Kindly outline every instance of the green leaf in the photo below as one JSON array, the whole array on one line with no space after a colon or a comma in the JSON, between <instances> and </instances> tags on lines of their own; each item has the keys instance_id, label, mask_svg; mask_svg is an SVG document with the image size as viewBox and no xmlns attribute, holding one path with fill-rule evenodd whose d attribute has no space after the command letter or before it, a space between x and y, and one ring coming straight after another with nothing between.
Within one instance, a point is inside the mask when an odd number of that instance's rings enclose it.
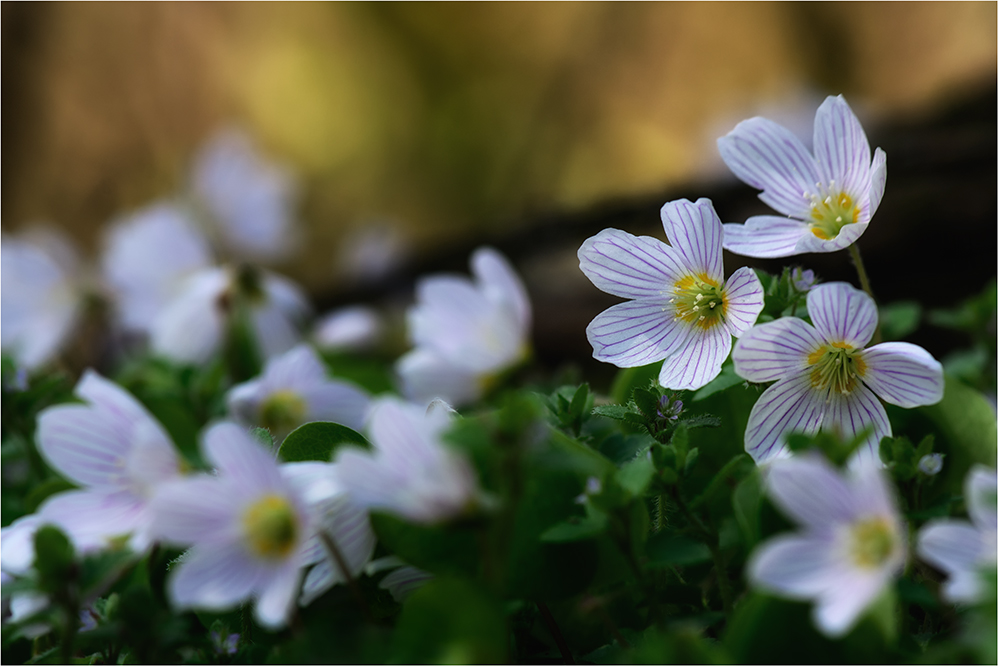
<instances>
[{"instance_id":1,"label":"green leaf","mask_svg":"<svg viewBox=\"0 0 998 666\"><path fill-rule=\"evenodd\" d=\"M73 567L75 555L73 545L63 532L51 525L44 525L36 531L34 536L35 556L34 567L39 573L39 585L41 589L49 593L54 593L68 585Z\"/></svg>"},{"instance_id":2,"label":"green leaf","mask_svg":"<svg viewBox=\"0 0 998 666\"><path fill-rule=\"evenodd\" d=\"M662 361L645 366L624 369L617 373L611 389L611 397L614 402L624 404L630 402L634 389L647 387L652 382L656 382L662 366Z\"/></svg>"},{"instance_id":3,"label":"green leaf","mask_svg":"<svg viewBox=\"0 0 998 666\"><path fill-rule=\"evenodd\" d=\"M371 523L380 543L409 564L436 574L456 573L475 574L478 570L480 563L478 544L473 531L455 527L418 525L410 523L391 515L374 512L371 516Z\"/></svg>"},{"instance_id":4,"label":"green leaf","mask_svg":"<svg viewBox=\"0 0 998 666\"><path fill-rule=\"evenodd\" d=\"M589 515L571 518L555 525L543 532L540 537L541 541L550 542L570 542L593 538L604 532L608 523L608 518L605 513L598 511L591 511Z\"/></svg>"},{"instance_id":5,"label":"green leaf","mask_svg":"<svg viewBox=\"0 0 998 666\"><path fill-rule=\"evenodd\" d=\"M314 461L329 462L335 450L344 444L357 445L367 447L369 443L361 434L345 426L329 422L311 422L303 425L293 431L286 437L279 450L279 457L285 462Z\"/></svg>"},{"instance_id":6,"label":"green leaf","mask_svg":"<svg viewBox=\"0 0 998 666\"><path fill-rule=\"evenodd\" d=\"M642 425L645 421L644 417L636 413L627 406L615 405L603 405L595 407L592 412L595 415L616 420L628 422L637 425Z\"/></svg>"},{"instance_id":7,"label":"green leaf","mask_svg":"<svg viewBox=\"0 0 998 666\"><path fill-rule=\"evenodd\" d=\"M484 590L467 580L440 576L418 590L406 601L392 637L391 663L507 663L509 659L507 654L506 619L502 603Z\"/></svg>"},{"instance_id":8,"label":"green leaf","mask_svg":"<svg viewBox=\"0 0 998 666\"><path fill-rule=\"evenodd\" d=\"M663 531L653 535L648 539L645 550L649 566L660 567L672 565L689 565L711 560L712 556L709 548L704 544L691 538Z\"/></svg>"},{"instance_id":9,"label":"green leaf","mask_svg":"<svg viewBox=\"0 0 998 666\"><path fill-rule=\"evenodd\" d=\"M751 550L760 541L760 527L759 514L762 498L762 485L760 473L756 472L750 474L743 479L736 488L732 496L734 515L748 549Z\"/></svg>"},{"instance_id":10,"label":"green leaf","mask_svg":"<svg viewBox=\"0 0 998 666\"><path fill-rule=\"evenodd\" d=\"M622 466L616 475L617 482L634 497L641 497L649 485L655 474L655 468L648 456L641 455Z\"/></svg>"},{"instance_id":11,"label":"green leaf","mask_svg":"<svg viewBox=\"0 0 998 666\"><path fill-rule=\"evenodd\" d=\"M733 362L729 360L722 367L720 374L701 388L694 392L690 402L696 402L704 399L713 394L746 381L735 373Z\"/></svg>"},{"instance_id":12,"label":"green leaf","mask_svg":"<svg viewBox=\"0 0 998 666\"><path fill-rule=\"evenodd\" d=\"M961 487L964 478L971 465L979 463L992 467L996 467L996 443L998 439L998 426L992 406L981 393L952 378L946 377L944 397L942 401L934 405L922 407L917 410L931 421L944 443L937 438L936 451L946 454L946 463L942 473L949 487Z\"/></svg>"},{"instance_id":13,"label":"green leaf","mask_svg":"<svg viewBox=\"0 0 998 666\"><path fill-rule=\"evenodd\" d=\"M914 301L900 301L879 307L879 320L882 336L885 341L902 340L918 329L920 321L922 309L919 303Z\"/></svg>"}]
</instances>

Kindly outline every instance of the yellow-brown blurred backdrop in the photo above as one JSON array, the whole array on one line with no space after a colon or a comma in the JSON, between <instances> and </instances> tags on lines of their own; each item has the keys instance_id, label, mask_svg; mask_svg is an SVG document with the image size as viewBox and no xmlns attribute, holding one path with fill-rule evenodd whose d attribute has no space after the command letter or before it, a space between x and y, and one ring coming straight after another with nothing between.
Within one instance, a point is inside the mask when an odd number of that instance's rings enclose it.
<instances>
[{"instance_id":1,"label":"yellow-brown blurred backdrop","mask_svg":"<svg viewBox=\"0 0 998 666\"><path fill-rule=\"evenodd\" d=\"M309 239L303 259L285 268L313 289L328 289L337 276L334 258L344 233L382 218L398 223L417 248L518 223L533 212L582 208L602 200L651 192L691 178L725 177L713 141L745 116L766 113L809 132L813 111L825 94L844 92L863 120L918 116L979 85L993 86L996 75L996 3L528 3L490 4L99 3L2 3L2 220L8 232L40 219L65 229L91 253L99 247L99 230L111 216L176 191L185 181L193 152L212 131L233 121L252 131L269 154L290 164L300 175L303 198L299 213Z\"/></svg>"}]
</instances>

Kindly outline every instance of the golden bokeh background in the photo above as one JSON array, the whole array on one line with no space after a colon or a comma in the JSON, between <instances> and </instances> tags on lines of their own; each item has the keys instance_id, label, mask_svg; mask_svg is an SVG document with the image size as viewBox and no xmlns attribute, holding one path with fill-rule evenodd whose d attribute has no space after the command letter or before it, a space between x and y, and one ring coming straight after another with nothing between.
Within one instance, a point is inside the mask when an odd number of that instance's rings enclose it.
<instances>
[{"instance_id":1,"label":"golden bokeh background","mask_svg":"<svg viewBox=\"0 0 998 666\"><path fill-rule=\"evenodd\" d=\"M300 220L307 230L303 256L281 268L316 292L331 289L340 275L344 237L375 222L395 229L416 251L527 224L532 216L550 211L581 210L610 199L648 195L680 182L728 178L713 141L744 117L764 113L809 134L814 110L826 94L844 93L864 122L925 116L966 92L995 85L997 6L994 2L784 3L332 3L96 3L3 3L2 218L7 232L41 220L64 229L91 254L99 249L100 230L114 215L179 191L186 183L193 153L216 129L233 123L250 130L269 155L290 165L301 180Z\"/></svg>"}]
</instances>

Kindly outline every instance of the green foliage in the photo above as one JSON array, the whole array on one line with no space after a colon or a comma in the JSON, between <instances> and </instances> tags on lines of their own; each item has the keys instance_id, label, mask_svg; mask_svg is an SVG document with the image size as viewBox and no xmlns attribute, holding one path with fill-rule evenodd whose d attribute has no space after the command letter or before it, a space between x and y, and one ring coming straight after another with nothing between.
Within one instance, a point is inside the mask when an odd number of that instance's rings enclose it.
<instances>
[{"instance_id":1,"label":"green foliage","mask_svg":"<svg viewBox=\"0 0 998 666\"><path fill-rule=\"evenodd\" d=\"M279 456L283 462L293 462L312 461L329 462L337 449L345 445L368 447L368 442L364 436L345 426L330 422L311 422L300 426L287 435L279 449Z\"/></svg>"}]
</instances>

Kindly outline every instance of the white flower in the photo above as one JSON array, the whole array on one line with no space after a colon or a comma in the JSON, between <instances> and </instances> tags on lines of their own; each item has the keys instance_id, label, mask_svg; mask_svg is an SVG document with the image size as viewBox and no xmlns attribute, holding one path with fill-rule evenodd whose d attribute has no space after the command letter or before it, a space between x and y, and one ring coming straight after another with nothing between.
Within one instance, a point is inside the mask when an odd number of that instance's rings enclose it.
<instances>
[{"instance_id":1,"label":"white flower","mask_svg":"<svg viewBox=\"0 0 998 666\"><path fill-rule=\"evenodd\" d=\"M191 545L168 582L168 594L176 608L228 609L252 597L255 601L255 618L264 627L277 628L286 625L294 605L305 562L305 550L314 527L304 499L293 483L282 474L274 457L244 429L232 423L219 423L209 429L201 442L204 456L217 470L217 475L191 477L161 486L151 501L153 533L165 541L184 546Z\"/></svg>"},{"instance_id":2,"label":"white flower","mask_svg":"<svg viewBox=\"0 0 998 666\"><path fill-rule=\"evenodd\" d=\"M264 161L257 152L249 137L243 132L230 128L215 135L201 150L194 164L194 190L210 214L219 244L230 250L236 258L263 261L284 259L294 247L297 239L293 208L296 198L295 185L289 171L282 166Z\"/></svg>"},{"instance_id":3,"label":"white flower","mask_svg":"<svg viewBox=\"0 0 998 666\"><path fill-rule=\"evenodd\" d=\"M664 360L658 381L663 387L674 389L697 389L716 377L731 348L732 337L742 335L756 320L763 307L763 289L753 270L746 267L736 270L725 282L722 261L722 240L724 231L710 201L702 198L694 204L684 199L665 204L660 213L670 246L652 237L637 237L617 229L607 229L585 241L578 252L581 269L601 291L633 300L615 305L598 315L587 327L587 336L594 349L594 358L621 367L636 367Z\"/></svg>"},{"instance_id":4,"label":"white flower","mask_svg":"<svg viewBox=\"0 0 998 666\"><path fill-rule=\"evenodd\" d=\"M964 495L971 522L948 519L938 519L930 521L919 531L917 546L919 556L934 566L948 574L949 578L941 590L945 598L954 602L974 602L982 599L986 594L985 579L981 574L989 568L993 570L998 558L998 511L996 507L996 494L998 490L998 478L994 470L975 464L965 480Z\"/></svg>"},{"instance_id":5,"label":"white flower","mask_svg":"<svg viewBox=\"0 0 998 666\"><path fill-rule=\"evenodd\" d=\"M367 508L396 514L415 522L432 523L459 516L469 510L479 497L474 472L466 459L443 443L440 438L452 419L446 410L436 409L427 414L424 407L405 403L393 398L383 398L375 402L370 415L369 438L373 446L373 452L347 446L339 450L336 457L340 479L356 503Z\"/></svg>"},{"instance_id":6,"label":"white flower","mask_svg":"<svg viewBox=\"0 0 998 666\"><path fill-rule=\"evenodd\" d=\"M299 491L313 517L315 528L302 553L302 564L314 564L305 578L299 603L304 606L338 583L346 582L346 576L356 577L364 571L373 553L376 540L371 528L367 511L355 503L339 479L335 464L316 462L301 462L281 465L281 472ZM341 557L348 571L343 571L337 557ZM337 550L336 555L329 551L331 546Z\"/></svg>"},{"instance_id":7,"label":"white flower","mask_svg":"<svg viewBox=\"0 0 998 666\"><path fill-rule=\"evenodd\" d=\"M927 476L933 476L939 473L943 467L943 454L933 453L921 457L917 465L918 470L923 474Z\"/></svg>"},{"instance_id":8,"label":"white flower","mask_svg":"<svg viewBox=\"0 0 998 666\"><path fill-rule=\"evenodd\" d=\"M117 314L126 329L147 333L155 328L159 315L182 290L186 278L197 272L210 267L213 263L210 247L185 210L173 203L159 202L113 221L105 238L102 260L103 275L111 294Z\"/></svg>"},{"instance_id":9,"label":"white flower","mask_svg":"<svg viewBox=\"0 0 998 666\"><path fill-rule=\"evenodd\" d=\"M44 409L38 416L37 439L39 451L51 467L82 488L52 496L39 509L38 514L44 522L52 522L72 536L75 542L83 546L98 543L107 544L119 537L130 535L129 543L134 550L144 550L149 544L149 498L157 486L178 476L181 462L167 433L139 402L117 385L88 369L77 385L74 393L87 404L61 404Z\"/></svg>"},{"instance_id":10,"label":"white flower","mask_svg":"<svg viewBox=\"0 0 998 666\"><path fill-rule=\"evenodd\" d=\"M718 148L725 163L744 182L763 191L758 197L783 216L762 215L749 218L745 224L725 224L725 249L738 254L754 257L785 257L808 252L831 252L848 247L863 234L880 203L886 184L886 154L878 147L871 162L869 142L858 120L842 96L827 98L817 111L814 126L814 155L787 129L767 119L757 117L741 122L732 132L718 140Z\"/></svg>"},{"instance_id":11,"label":"white flower","mask_svg":"<svg viewBox=\"0 0 998 666\"><path fill-rule=\"evenodd\" d=\"M244 266L237 268L220 267L204 269L190 276L183 284L178 294L160 313L151 332L151 347L155 352L182 362L203 363L220 349L235 308L245 305L250 327L255 336L260 354L265 360L287 351L301 340L300 324L310 311L307 300L298 286L286 278L270 272Z\"/></svg>"},{"instance_id":12,"label":"white flower","mask_svg":"<svg viewBox=\"0 0 998 666\"><path fill-rule=\"evenodd\" d=\"M20 366L32 370L50 361L60 350L78 319L82 300L78 285L76 254L63 236L49 230L25 233L18 238L4 234L0 248L0 318L4 324L0 328L0 345L5 353L11 354Z\"/></svg>"},{"instance_id":13,"label":"white flower","mask_svg":"<svg viewBox=\"0 0 998 666\"><path fill-rule=\"evenodd\" d=\"M769 495L781 510L803 527L800 533L778 536L760 545L752 555L747 566L748 579L754 585L781 596L802 600L815 599L813 618L818 629L830 637L840 636L849 631L861 614L900 571L905 559L904 532L888 482L877 466L867 461L858 465L845 479L819 455L807 454L794 458L775 461L769 469L766 484Z\"/></svg>"},{"instance_id":14,"label":"white flower","mask_svg":"<svg viewBox=\"0 0 998 666\"><path fill-rule=\"evenodd\" d=\"M944 385L941 365L922 348L905 342L885 342L864 350L877 327L877 309L870 296L846 283L827 283L814 287L807 295L807 308L813 326L799 319L787 317L752 328L739 339L732 354L736 373L750 382L777 382L764 391L751 410L745 434L745 448L758 463L785 454L785 436L794 432L813 434L820 429L836 431L847 440L868 428L872 428L859 452L860 457L877 458L876 448L883 437L892 435L890 422L877 396L889 403L906 408L937 403L942 398Z\"/></svg>"},{"instance_id":15,"label":"white flower","mask_svg":"<svg viewBox=\"0 0 998 666\"><path fill-rule=\"evenodd\" d=\"M339 309L324 315L315 325L313 332L313 340L320 349L332 351L347 351L368 349L381 339L383 325L378 315L373 308L362 306L352 306Z\"/></svg>"},{"instance_id":16,"label":"white flower","mask_svg":"<svg viewBox=\"0 0 998 666\"><path fill-rule=\"evenodd\" d=\"M467 404L479 398L490 381L498 374L522 361L528 352L531 311L526 291L510 265L497 251L481 247L472 255L471 266L476 282L460 276L440 275L424 278L417 284L417 303L408 313L409 334L416 348L398 360L397 371L402 380L404 393L408 398L425 403L434 398L441 398L455 405Z\"/></svg>"},{"instance_id":17,"label":"white flower","mask_svg":"<svg viewBox=\"0 0 998 666\"><path fill-rule=\"evenodd\" d=\"M302 344L281 355L268 361L261 376L232 388L227 395L228 410L245 425L258 425L269 429L278 443L297 426L312 421L333 421L357 430L363 426L370 396L350 383L328 378L324 363L308 345Z\"/></svg>"}]
</instances>

